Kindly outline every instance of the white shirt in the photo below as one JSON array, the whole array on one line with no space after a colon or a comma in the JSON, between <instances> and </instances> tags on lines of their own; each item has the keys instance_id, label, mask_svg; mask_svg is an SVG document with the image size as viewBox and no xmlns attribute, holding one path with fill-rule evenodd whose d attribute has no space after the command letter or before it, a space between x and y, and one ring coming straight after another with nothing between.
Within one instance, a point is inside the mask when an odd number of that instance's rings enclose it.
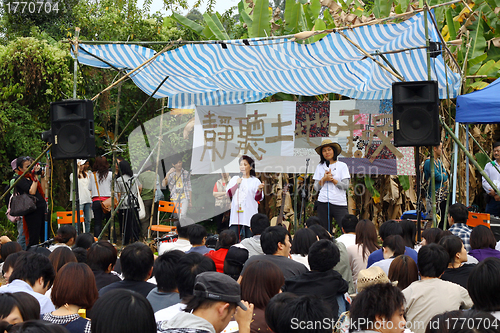
<instances>
[{"instance_id":1,"label":"white shirt","mask_svg":"<svg viewBox=\"0 0 500 333\"><path fill-rule=\"evenodd\" d=\"M322 187L319 193L318 198L319 202L327 203L328 202L335 205L342 206L347 206L347 202L346 191L340 189L335 185L331 182L327 181ZM316 169L313 178L316 181L320 181L323 177L327 169L330 168L333 178L339 182L344 179L350 179L350 176L347 164L338 161L328 166L327 168L324 163L319 164Z\"/></svg>"},{"instance_id":2,"label":"white shirt","mask_svg":"<svg viewBox=\"0 0 500 333\"><path fill-rule=\"evenodd\" d=\"M186 304L180 302L164 309L158 310L160 311L155 312L155 322L158 322L157 323L162 321L169 320L182 311L186 308Z\"/></svg>"},{"instance_id":3,"label":"white shirt","mask_svg":"<svg viewBox=\"0 0 500 333\"><path fill-rule=\"evenodd\" d=\"M494 161L493 162L487 163L484 169L484 171L488 176L491 180L497 187L498 188L500 184L500 174L492 163L495 163L500 170L500 166ZM484 190L488 193L492 190L492 188L483 176L482 178L482 185Z\"/></svg>"},{"instance_id":4,"label":"white shirt","mask_svg":"<svg viewBox=\"0 0 500 333\"><path fill-rule=\"evenodd\" d=\"M348 249L349 246L356 245L356 235L354 234L343 234L336 239L338 242L342 242Z\"/></svg>"},{"instance_id":5,"label":"white shirt","mask_svg":"<svg viewBox=\"0 0 500 333\"><path fill-rule=\"evenodd\" d=\"M91 194L89 190L89 185L90 173L87 173L87 178L78 178L78 183L79 201L80 205L81 205L92 202L91 198ZM73 190L73 173L71 173L70 176L70 200L71 202L73 198L72 194Z\"/></svg>"},{"instance_id":6,"label":"white shirt","mask_svg":"<svg viewBox=\"0 0 500 333\"><path fill-rule=\"evenodd\" d=\"M233 195L231 200L230 225L241 225L250 227L250 220L252 216L258 212L258 203L255 199L258 189L258 187L261 183L259 179L255 177L251 177L249 178L242 178L242 181L236 191ZM236 181L238 180L239 176L234 176L230 181L227 187L227 192L236 185ZM262 191L261 201L264 197L264 193Z\"/></svg>"},{"instance_id":7,"label":"white shirt","mask_svg":"<svg viewBox=\"0 0 500 333\"><path fill-rule=\"evenodd\" d=\"M49 312L55 311L55 308L51 300L46 296L34 291L32 287L29 284L22 280L16 279L7 285L0 287L0 293L6 293L25 292L31 295L37 299L40 305L40 314L42 315Z\"/></svg>"},{"instance_id":8,"label":"white shirt","mask_svg":"<svg viewBox=\"0 0 500 333\"><path fill-rule=\"evenodd\" d=\"M189 240L184 239L180 239L178 238L176 242L164 242L160 244L158 254L160 255L166 252L174 250L179 250L183 252L185 252L191 249L192 245L190 244Z\"/></svg>"}]
</instances>

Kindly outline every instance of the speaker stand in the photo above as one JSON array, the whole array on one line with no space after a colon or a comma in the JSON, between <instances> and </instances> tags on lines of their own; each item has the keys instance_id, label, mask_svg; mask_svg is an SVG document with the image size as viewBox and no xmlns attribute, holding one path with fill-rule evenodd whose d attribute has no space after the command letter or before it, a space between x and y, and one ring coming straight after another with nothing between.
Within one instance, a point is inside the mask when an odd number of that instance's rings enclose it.
<instances>
[{"instance_id":1,"label":"speaker stand","mask_svg":"<svg viewBox=\"0 0 500 333\"><path fill-rule=\"evenodd\" d=\"M421 186L420 171L419 146L414 146L415 162L416 179L417 201L416 208L417 222L417 241L421 243Z\"/></svg>"}]
</instances>

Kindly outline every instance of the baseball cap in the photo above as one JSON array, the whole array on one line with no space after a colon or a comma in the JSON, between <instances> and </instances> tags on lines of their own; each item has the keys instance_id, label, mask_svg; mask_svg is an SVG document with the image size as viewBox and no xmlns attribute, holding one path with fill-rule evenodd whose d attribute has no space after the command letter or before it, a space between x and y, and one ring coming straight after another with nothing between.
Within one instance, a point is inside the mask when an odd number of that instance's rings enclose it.
<instances>
[{"instance_id":1,"label":"baseball cap","mask_svg":"<svg viewBox=\"0 0 500 333\"><path fill-rule=\"evenodd\" d=\"M193 294L195 296L201 297L212 300L231 303L235 303L246 312L247 308L241 301L241 296L240 285L232 278L222 273L209 271L201 273L196 276Z\"/></svg>"}]
</instances>

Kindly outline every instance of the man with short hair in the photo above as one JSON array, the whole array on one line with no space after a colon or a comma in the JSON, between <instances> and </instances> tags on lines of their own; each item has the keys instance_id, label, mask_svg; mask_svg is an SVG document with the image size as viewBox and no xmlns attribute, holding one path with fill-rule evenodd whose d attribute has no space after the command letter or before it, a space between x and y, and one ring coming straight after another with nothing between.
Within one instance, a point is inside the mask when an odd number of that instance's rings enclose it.
<instances>
[{"instance_id":1,"label":"man with short hair","mask_svg":"<svg viewBox=\"0 0 500 333\"><path fill-rule=\"evenodd\" d=\"M403 230L400 224L396 221L392 220L388 220L381 225L379 229L379 235L382 241L389 236L394 235L398 235L403 236ZM372 252L368 258L367 264L367 268L371 267L374 263L380 261L384 259L383 254L383 249L381 248L373 252ZM409 256L418 264L417 252L413 249L409 247L405 246L405 255Z\"/></svg>"},{"instance_id":2,"label":"man with short hair","mask_svg":"<svg viewBox=\"0 0 500 333\"><path fill-rule=\"evenodd\" d=\"M468 215L468 211L466 206L460 203L455 203L449 207L448 214L449 231L455 235L461 238L464 244L466 250L468 253L471 249L470 242L470 236L472 229L467 224Z\"/></svg>"},{"instance_id":3,"label":"man with short hair","mask_svg":"<svg viewBox=\"0 0 500 333\"><path fill-rule=\"evenodd\" d=\"M354 215L350 214L346 214L342 220L342 230L343 234L336 239L339 242L343 243L346 247L346 248L352 245L356 245L356 235L355 231L357 223L358 223L358 218Z\"/></svg>"},{"instance_id":4,"label":"man with short hair","mask_svg":"<svg viewBox=\"0 0 500 333\"><path fill-rule=\"evenodd\" d=\"M177 240L173 242L160 243L158 254L160 255L168 251L175 250L179 250L185 252L189 250L192 246L188 238L188 226L195 223L192 219L188 218L184 218L182 225L179 220L175 222L176 232L178 236Z\"/></svg>"},{"instance_id":5,"label":"man with short hair","mask_svg":"<svg viewBox=\"0 0 500 333\"><path fill-rule=\"evenodd\" d=\"M316 242L311 245L308 255L308 260L311 271L306 272L298 276L294 276L290 278L286 279L283 291L287 292L291 292L299 296L304 295L314 295L323 299L328 303L332 311L330 317L338 320L338 310L339 308L337 299L348 291L348 283L343 279L341 274L333 269L340 260L340 252L336 245L328 240L324 239Z\"/></svg>"},{"instance_id":6,"label":"man with short hair","mask_svg":"<svg viewBox=\"0 0 500 333\"><path fill-rule=\"evenodd\" d=\"M50 298L44 295L51 286L55 278L55 273L52 265L46 256L36 253L28 253L18 258L14 266L13 272L9 278L9 284L5 285L0 288L0 293L6 293L25 292L31 295L37 299L40 305L40 314L42 315L56 310Z\"/></svg>"},{"instance_id":7,"label":"man with short hair","mask_svg":"<svg viewBox=\"0 0 500 333\"><path fill-rule=\"evenodd\" d=\"M151 276L153 268L154 258L153 254L150 248L144 244L139 242L136 242L125 247L120 257L121 269L125 280L112 283L103 288L99 292L100 297L110 290L119 289L127 289L137 292L146 297L155 286L154 284L147 282L147 281Z\"/></svg>"},{"instance_id":8,"label":"man with short hair","mask_svg":"<svg viewBox=\"0 0 500 333\"><path fill-rule=\"evenodd\" d=\"M160 310L155 313L155 320L157 323L171 319L174 316L179 312L183 311L188 301L193 294L193 288L195 283L195 279L198 274L209 271L216 271L216 266L212 259L209 258L198 253L190 253L180 258L176 266L175 279L181 302Z\"/></svg>"},{"instance_id":9,"label":"man with short hair","mask_svg":"<svg viewBox=\"0 0 500 333\"><path fill-rule=\"evenodd\" d=\"M174 278L176 270L176 265L178 262L185 254L184 252L178 250L175 250L164 253L155 260L153 268L153 273L157 283L157 287L151 290L148 295L147 298L151 304L154 312L158 311L178 303L181 301L178 291L176 282Z\"/></svg>"},{"instance_id":10,"label":"man with short hair","mask_svg":"<svg viewBox=\"0 0 500 333\"><path fill-rule=\"evenodd\" d=\"M203 255L209 252L214 251L214 249L209 248L206 246L207 232L205 227L199 224L193 224L188 227L188 236L190 243L192 246L186 253L194 252L199 253Z\"/></svg>"},{"instance_id":11,"label":"man with short hair","mask_svg":"<svg viewBox=\"0 0 500 333\"><path fill-rule=\"evenodd\" d=\"M250 263L257 260L267 260L276 264L282 271L286 279L296 275L300 275L308 271L305 265L302 264L289 258L291 245L289 232L284 227L280 226L273 226L265 229L261 236L261 243L263 251L266 255L257 255L253 256L247 260L241 273L241 277Z\"/></svg>"},{"instance_id":12,"label":"man with short hair","mask_svg":"<svg viewBox=\"0 0 500 333\"><path fill-rule=\"evenodd\" d=\"M252 237L244 239L239 243L247 249L249 253L249 257L256 255L264 255L261 244L260 238L262 233L266 228L270 226L269 218L264 214L258 213L253 215L250 221L250 229L254 235Z\"/></svg>"},{"instance_id":13,"label":"man with short hair","mask_svg":"<svg viewBox=\"0 0 500 333\"><path fill-rule=\"evenodd\" d=\"M429 244L421 248L418 253L418 266L421 278L408 286L403 292L405 299L405 310L407 321L411 324L407 327L416 333L424 333L428 322L434 315L449 311L472 308L473 303L466 289L459 285L448 281L441 280L440 277L448 266L449 260L449 255L443 247L437 244Z\"/></svg>"},{"instance_id":14,"label":"man with short hair","mask_svg":"<svg viewBox=\"0 0 500 333\"><path fill-rule=\"evenodd\" d=\"M158 324L158 331L172 333L200 333L204 332L213 333L219 333L223 331L229 323L233 315L238 325L238 329L240 333L250 333L250 323L253 317L253 305L241 300L240 285L230 277L224 274L216 272L205 272L198 275L195 282L193 293L194 297L190 299L184 311L179 313L170 320Z\"/></svg>"}]
</instances>

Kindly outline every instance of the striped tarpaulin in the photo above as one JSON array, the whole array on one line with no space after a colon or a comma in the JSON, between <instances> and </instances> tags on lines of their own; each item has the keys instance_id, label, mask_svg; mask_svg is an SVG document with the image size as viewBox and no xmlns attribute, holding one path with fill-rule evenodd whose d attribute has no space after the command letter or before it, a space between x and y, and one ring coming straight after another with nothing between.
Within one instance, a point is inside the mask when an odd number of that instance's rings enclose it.
<instances>
[{"instance_id":1,"label":"striped tarpaulin","mask_svg":"<svg viewBox=\"0 0 500 333\"><path fill-rule=\"evenodd\" d=\"M158 98L168 97L168 106L179 108L197 105L217 105L238 104L257 101L279 92L305 96L334 93L357 99L392 99L391 86L397 79L363 54L338 33L331 33L318 42L311 44L301 44L284 39L270 41L254 39L225 41L211 44L190 44L162 54L149 64L132 75L134 83L150 96L164 79L169 77L153 97ZM425 46L424 14L420 13L401 23L366 26L344 31L346 35L367 52L371 54L408 49ZM111 44L99 45L81 44L78 59L83 64L96 67L124 69L129 72L153 56L155 51L141 46L126 44ZM426 48L385 54L387 60L406 81L423 81L428 79ZM459 75L446 68L442 56L431 58L432 79L439 82L439 95L441 99L447 98L447 84L451 98L458 96L461 81ZM436 32L428 19L430 40L439 41ZM387 65L381 56L374 55L377 60Z\"/></svg>"}]
</instances>

